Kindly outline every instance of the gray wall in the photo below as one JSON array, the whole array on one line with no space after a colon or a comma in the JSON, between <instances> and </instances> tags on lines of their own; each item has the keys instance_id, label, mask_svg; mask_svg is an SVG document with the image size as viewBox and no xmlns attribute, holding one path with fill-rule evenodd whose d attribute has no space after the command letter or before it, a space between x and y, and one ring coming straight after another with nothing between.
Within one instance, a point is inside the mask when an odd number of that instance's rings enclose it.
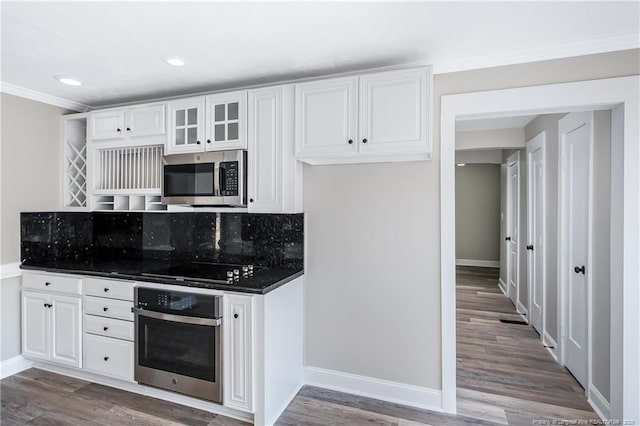
<instances>
[{"instance_id":1,"label":"gray wall","mask_svg":"<svg viewBox=\"0 0 640 426\"><path fill-rule=\"evenodd\" d=\"M500 164L467 164L463 167L456 167L456 259L481 260L499 262L500 256Z\"/></svg>"},{"instance_id":2,"label":"gray wall","mask_svg":"<svg viewBox=\"0 0 640 426\"><path fill-rule=\"evenodd\" d=\"M592 281L592 383L605 398L610 402L610 366L611 284L611 264L610 259L611 237L611 111L596 111L594 115L594 149L593 178L594 186L592 251L593 249Z\"/></svg>"},{"instance_id":3,"label":"gray wall","mask_svg":"<svg viewBox=\"0 0 640 426\"><path fill-rule=\"evenodd\" d=\"M14 277L0 280L0 331L1 335L0 352L0 362L15 357L21 353L20 313L21 309L21 277Z\"/></svg>"},{"instance_id":4,"label":"gray wall","mask_svg":"<svg viewBox=\"0 0 640 426\"><path fill-rule=\"evenodd\" d=\"M1 109L0 182L0 264L20 262L20 233L19 212L24 211L55 210L59 208L60 191L61 153L59 118L67 110L49 105L2 93L0 97ZM0 317L1 344L0 362L20 354L20 277L0 280L0 303L2 310Z\"/></svg>"},{"instance_id":5,"label":"gray wall","mask_svg":"<svg viewBox=\"0 0 640 426\"><path fill-rule=\"evenodd\" d=\"M20 231L19 212L24 211L36 211L55 210L60 207L61 146L60 137L60 118L66 111L65 109L2 93L0 98L2 127L1 132L1 214L0 229L2 233L0 249L0 265L20 261Z\"/></svg>"},{"instance_id":6,"label":"gray wall","mask_svg":"<svg viewBox=\"0 0 640 426\"><path fill-rule=\"evenodd\" d=\"M439 201L440 121L441 95L633 75L640 74L640 50L625 51L439 75L434 76L433 123L434 152L432 161L410 163L328 166L304 166L304 209L308 216L308 266L306 272L306 365L432 388L441 390L440 257Z\"/></svg>"}]
</instances>

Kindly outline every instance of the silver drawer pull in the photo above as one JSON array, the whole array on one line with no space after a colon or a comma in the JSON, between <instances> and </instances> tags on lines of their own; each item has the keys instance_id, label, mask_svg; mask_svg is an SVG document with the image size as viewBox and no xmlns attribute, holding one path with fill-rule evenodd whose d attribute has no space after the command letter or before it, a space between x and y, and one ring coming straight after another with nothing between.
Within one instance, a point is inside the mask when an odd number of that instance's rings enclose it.
<instances>
[{"instance_id":1,"label":"silver drawer pull","mask_svg":"<svg viewBox=\"0 0 640 426\"><path fill-rule=\"evenodd\" d=\"M134 307L132 307L131 312L137 315L147 317L181 323L193 324L197 325L220 326L221 324L221 319L219 318L213 319L209 318L205 318L191 317L178 315L168 314L152 311L150 311Z\"/></svg>"}]
</instances>

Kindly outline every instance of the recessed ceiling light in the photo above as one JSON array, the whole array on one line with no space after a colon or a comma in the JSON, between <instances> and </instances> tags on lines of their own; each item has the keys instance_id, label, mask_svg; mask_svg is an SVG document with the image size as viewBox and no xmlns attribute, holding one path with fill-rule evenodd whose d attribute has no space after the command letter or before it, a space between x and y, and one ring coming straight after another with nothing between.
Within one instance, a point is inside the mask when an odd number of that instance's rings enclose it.
<instances>
[{"instance_id":1,"label":"recessed ceiling light","mask_svg":"<svg viewBox=\"0 0 640 426\"><path fill-rule=\"evenodd\" d=\"M65 76L55 76L56 79L60 82L67 85L76 86L81 86L82 84L81 82L73 78Z\"/></svg>"},{"instance_id":2,"label":"recessed ceiling light","mask_svg":"<svg viewBox=\"0 0 640 426\"><path fill-rule=\"evenodd\" d=\"M172 57L167 59L166 62L171 65L180 67L181 66L185 65L185 61L182 59L176 57Z\"/></svg>"},{"instance_id":3,"label":"recessed ceiling light","mask_svg":"<svg viewBox=\"0 0 640 426\"><path fill-rule=\"evenodd\" d=\"M459 167L463 167L467 164L465 163L457 163L457 166Z\"/></svg>"}]
</instances>

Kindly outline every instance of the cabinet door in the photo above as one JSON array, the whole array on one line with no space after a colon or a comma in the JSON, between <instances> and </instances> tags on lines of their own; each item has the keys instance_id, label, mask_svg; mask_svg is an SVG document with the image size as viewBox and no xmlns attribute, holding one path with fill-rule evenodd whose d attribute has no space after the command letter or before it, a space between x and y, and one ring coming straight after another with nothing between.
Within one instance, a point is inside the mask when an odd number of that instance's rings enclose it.
<instances>
[{"instance_id":1,"label":"cabinet door","mask_svg":"<svg viewBox=\"0 0 640 426\"><path fill-rule=\"evenodd\" d=\"M155 105L132 107L127 110L126 115L126 127L125 129L127 137L133 138L138 137L164 135L166 131L165 116L166 118L165 104Z\"/></svg>"},{"instance_id":2,"label":"cabinet door","mask_svg":"<svg viewBox=\"0 0 640 426\"><path fill-rule=\"evenodd\" d=\"M46 294L24 291L22 293L22 354L26 357L47 360L49 359L49 328L50 324L49 319L50 314L48 306L50 302L50 297Z\"/></svg>"},{"instance_id":3,"label":"cabinet door","mask_svg":"<svg viewBox=\"0 0 640 426\"><path fill-rule=\"evenodd\" d=\"M247 296L225 295L225 334L224 348L225 354L224 363L225 367L224 400L224 405L248 411L252 410L253 391L252 384L252 362L253 358L252 349L252 315L252 298Z\"/></svg>"},{"instance_id":4,"label":"cabinet door","mask_svg":"<svg viewBox=\"0 0 640 426\"><path fill-rule=\"evenodd\" d=\"M52 305L51 312L51 353L50 360L57 363L77 367L81 367L82 361L82 356L81 343L82 339L81 320L81 297L72 297L52 295L50 304Z\"/></svg>"},{"instance_id":5,"label":"cabinet door","mask_svg":"<svg viewBox=\"0 0 640 426\"><path fill-rule=\"evenodd\" d=\"M249 91L249 161L248 190L249 202L248 207L250 212L282 212L282 101L283 95L281 87L256 90Z\"/></svg>"},{"instance_id":6,"label":"cabinet door","mask_svg":"<svg viewBox=\"0 0 640 426\"><path fill-rule=\"evenodd\" d=\"M204 121L205 101L205 97L196 97L168 103L170 131L166 148L166 153L177 153L204 152L203 142L204 138Z\"/></svg>"},{"instance_id":7,"label":"cabinet door","mask_svg":"<svg viewBox=\"0 0 640 426\"><path fill-rule=\"evenodd\" d=\"M360 114L359 147L361 153L387 153L392 154L408 152L419 152L427 150L427 72L423 69L373 74L360 78Z\"/></svg>"},{"instance_id":8,"label":"cabinet door","mask_svg":"<svg viewBox=\"0 0 640 426\"><path fill-rule=\"evenodd\" d=\"M206 96L206 150L213 151L231 149L247 149L246 129L247 125L246 116L246 109L247 91L240 91L236 92Z\"/></svg>"},{"instance_id":9,"label":"cabinet door","mask_svg":"<svg viewBox=\"0 0 640 426\"><path fill-rule=\"evenodd\" d=\"M296 157L302 157L348 155L355 153L357 149L356 119L357 113L357 77L352 77L300 84L295 86L296 110Z\"/></svg>"},{"instance_id":10,"label":"cabinet door","mask_svg":"<svg viewBox=\"0 0 640 426\"><path fill-rule=\"evenodd\" d=\"M120 109L93 113L89 115L89 138L93 140L112 139L117 139L124 138L124 110Z\"/></svg>"}]
</instances>

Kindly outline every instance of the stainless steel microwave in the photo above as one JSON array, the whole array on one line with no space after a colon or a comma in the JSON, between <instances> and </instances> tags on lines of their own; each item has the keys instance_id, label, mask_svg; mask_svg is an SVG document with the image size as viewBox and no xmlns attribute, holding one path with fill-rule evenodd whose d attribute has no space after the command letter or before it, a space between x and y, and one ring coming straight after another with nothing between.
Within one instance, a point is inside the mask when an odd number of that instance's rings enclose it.
<instances>
[{"instance_id":1,"label":"stainless steel microwave","mask_svg":"<svg viewBox=\"0 0 640 426\"><path fill-rule=\"evenodd\" d=\"M232 150L191 154L184 154L168 155L163 158L162 189L162 204L175 204L209 206L224 206L243 207L247 205L247 152L243 150Z\"/></svg>"}]
</instances>

